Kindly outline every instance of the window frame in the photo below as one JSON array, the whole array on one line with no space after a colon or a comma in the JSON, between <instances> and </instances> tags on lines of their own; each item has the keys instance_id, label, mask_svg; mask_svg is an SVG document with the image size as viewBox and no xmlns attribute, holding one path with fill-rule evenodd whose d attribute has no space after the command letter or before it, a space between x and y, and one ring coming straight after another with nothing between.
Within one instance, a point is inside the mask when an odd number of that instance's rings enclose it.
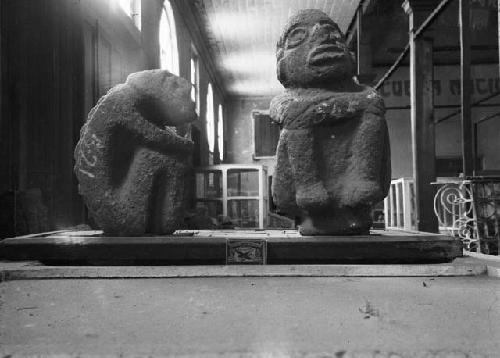
<instances>
[{"instance_id":1,"label":"window frame","mask_svg":"<svg viewBox=\"0 0 500 358\"><path fill-rule=\"evenodd\" d=\"M219 158L221 162L224 160L224 110L223 106L219 102L218 108L217 129L217 141L219 153Z\"/></svg>"},{"instance_id":2,"label":"window frame","mask_svg":"<svg viewBox=\"0 0 500 358\"><path fill-rule=\"evenodd\" d=\"M256 115L264 115L269 116L270 114L268 109L262 110L264 109L256 109L251 112L252 120L252 157L254 160L265 159L276 159L277 146L276 146L274 155L257 155L256 148L257 150L256 141L256 134L257 136L256 129ZM279 141L279 137L278 135L278 139Z\"/></svg>"},{"instance_id":3,"label":"window frame","mask_svg":"<svg viewBox=\"0 0 500 358\"><path fill-rule=\"evenodd\" d=\"M206 104L205 127L206 132L206 136L209 152L213 156L215 149L215 124L214 101L215 99L213 91L213 85L209 82L207 87ZM211 131L211 138L208 136ZM208 120L211 119L211 121Z\"/></svg>"},{"instance_id":4,"label":"window frame","mask_svg":"<svg viewBox=\"0 0 500 358\"><path fill-rule=\"evenodd\" d=\"M190 79L192 87L191 97L195 103L195 110L199 117L200 113L200 94L199 71L199 57L197 51L193 45L191 49L190 70ZM193 89L194 91L194 100L193 97Z\"/></svg>"},{"instance_id":5,"label":"window frame","mask_svg":"<svg viewBox=\"0 0 500 358\"><path fill-rule=\"evenodd\" d=\"M178 76L180 72L179 62L179 54L176 24L173 9L169 0L165 0L162 9L159 25L159 39L158 39L160 48L159 59L159 64L160 68L168 71ZM162 24L165 24L168 29L169 41L164 45L162 45L164 39L162 33ZM164 63L168 53L165 49L167 44L169 44L170 56L168 63ZM170 65L170 69L167 65Z\"/></svg>"}]
</instances>

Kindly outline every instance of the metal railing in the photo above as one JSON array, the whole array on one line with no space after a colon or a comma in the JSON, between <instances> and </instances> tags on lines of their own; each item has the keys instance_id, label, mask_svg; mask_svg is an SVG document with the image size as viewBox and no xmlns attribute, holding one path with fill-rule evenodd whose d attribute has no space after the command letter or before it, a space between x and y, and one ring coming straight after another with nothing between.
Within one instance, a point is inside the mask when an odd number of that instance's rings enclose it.
<instances>
[{"instance_id":1,"label":"metal railing","mask_svg":"<svg viewBox=\"0 0 500 358\"><path fill-rule=\"evenodd\" d=\"M440 230L460 238L464 244L465 250L473 252L498 255L498 251L500 239L500 177L472 177L468 178L443 178L432 184L440 186L435 195L434 210L439 222Z\"/></svg>"}]
</instances>

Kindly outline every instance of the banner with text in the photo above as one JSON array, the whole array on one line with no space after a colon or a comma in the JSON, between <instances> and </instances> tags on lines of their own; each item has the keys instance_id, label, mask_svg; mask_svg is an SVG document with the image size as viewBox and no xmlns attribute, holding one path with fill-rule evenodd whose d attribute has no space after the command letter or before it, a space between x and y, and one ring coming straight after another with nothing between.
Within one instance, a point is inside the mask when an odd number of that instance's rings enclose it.
<instances>
[{"instance_id":1,"label":"banner with text","mask_svg":"<svg viewBox=\"0 0 500 358\"><path fill-rule=\"evenodd\" d=\"M461 86L460 83L460 66L435 66L434 71L433 90L434 88L434 103L436 106L443 105L460 105ZM409 67L401 67L378 89L383 97L387 108L396 107L404 107L410 105L410 90ZM475 65L471 66L472 101L474 102L500 92L499 66L495 64L489 64L485 65ZM500 95L484 103L494 104L500 104Z\"/></svg>"}]
</instances>

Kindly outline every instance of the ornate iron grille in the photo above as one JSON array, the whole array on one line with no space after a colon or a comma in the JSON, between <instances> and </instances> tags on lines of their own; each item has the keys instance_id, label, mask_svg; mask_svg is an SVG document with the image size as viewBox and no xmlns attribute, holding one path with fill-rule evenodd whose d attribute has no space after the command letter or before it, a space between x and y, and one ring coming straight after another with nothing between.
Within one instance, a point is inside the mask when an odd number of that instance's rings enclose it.
<instances>
[{"instance_id":1,"label":"ornate iron grille","mask_svg":"<svg viewBox=\"0 0 500 358\"><path fill-rule=\"evenodd\" d=\"M465 249L469 251L495 255L499 254L500 230L500 177L472 177L463 179L455 178L444 179L432 184L440 185L434 199L434 209L440 225L440 230L447 231L453 235L461 238Z\"/></svg>"}]
</instances>

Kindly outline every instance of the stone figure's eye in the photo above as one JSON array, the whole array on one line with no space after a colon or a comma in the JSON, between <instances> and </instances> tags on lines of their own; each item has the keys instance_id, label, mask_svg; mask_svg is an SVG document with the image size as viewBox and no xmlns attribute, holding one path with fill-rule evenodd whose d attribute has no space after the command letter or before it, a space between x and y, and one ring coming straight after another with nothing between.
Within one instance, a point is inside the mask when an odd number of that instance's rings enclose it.
<instances>
[{"instance_id":1,"label":"stone figure's eye","mask_svg":"<svg viewBox=\"0 0 500 358\"><path fill-rule=\"evenodd\" d=\"M307 35L307 29L305 28L300 27L293 30L288 34L287 39L287 47L289 48L294 47L298 45L303 42Z\"/></svg>"}]
</instances>

